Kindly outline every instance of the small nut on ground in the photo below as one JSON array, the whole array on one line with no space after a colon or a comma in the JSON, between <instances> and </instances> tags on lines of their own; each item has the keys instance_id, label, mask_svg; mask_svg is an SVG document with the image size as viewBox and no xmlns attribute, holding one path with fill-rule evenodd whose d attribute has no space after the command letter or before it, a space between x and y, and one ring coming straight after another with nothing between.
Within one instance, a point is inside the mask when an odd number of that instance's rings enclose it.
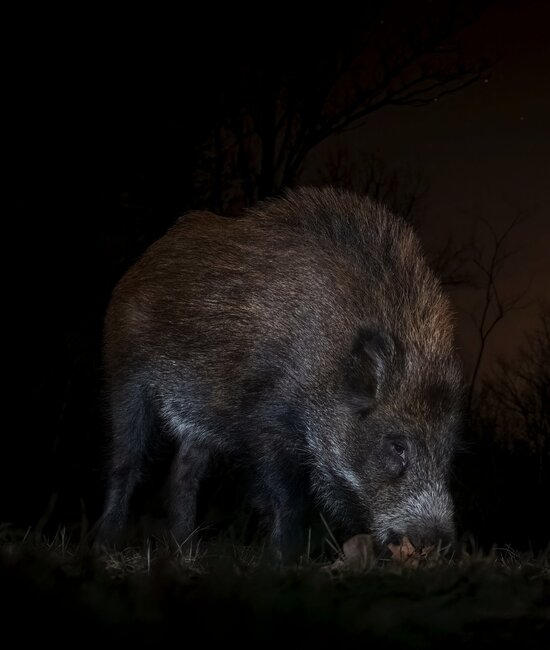
<instances>
[{"instance_id":1,"label":"small nut on ground","mask_svg":"<svg viewBox=\"0 0 550 650\"><path fill-rule=\"evenodd\" d=\"M408 538L404 536L399 544L388 544L388 547L392 555L392 559L402 562L406 562L412 558L418 558L419 554L418 552Z\"/></svg>"}]
</instances>

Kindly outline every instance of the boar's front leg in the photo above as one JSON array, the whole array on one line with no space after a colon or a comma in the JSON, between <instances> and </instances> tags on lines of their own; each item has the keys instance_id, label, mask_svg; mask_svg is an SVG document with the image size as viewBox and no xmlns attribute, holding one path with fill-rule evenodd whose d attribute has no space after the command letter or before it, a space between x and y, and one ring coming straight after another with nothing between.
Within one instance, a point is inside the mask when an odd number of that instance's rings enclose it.
<instances>
[{"instance_id":1,"label":"boar's front leg","mask_svg":"<svg viewBox=\"0 0 550 650\"><path fill-rule=\"evenodd\" d=\"M276 453L270 455L259 467L258 477L259 481L257 494L261 507L268 516L271 522L270 533L270 556L277 562L287 563L297 561L304 549L304 529L305 499L306 487L304 477L304 470L294 458L287 453Z\"/></svg>"},{"instance_id":2,"label":"boar's front leg","mask_svg":"<svg viewBox=\"0 0 550 650\"><path fill-rule=\"evenodd\" d=\"M208 469L210 458L209 450L203 445L193 444L183 439L179 446L171 467L168 510L170 531L178 544L186 543L191 537L195 528L196 518L197 498L200 484Z\"/></svg>"}]
</instances>

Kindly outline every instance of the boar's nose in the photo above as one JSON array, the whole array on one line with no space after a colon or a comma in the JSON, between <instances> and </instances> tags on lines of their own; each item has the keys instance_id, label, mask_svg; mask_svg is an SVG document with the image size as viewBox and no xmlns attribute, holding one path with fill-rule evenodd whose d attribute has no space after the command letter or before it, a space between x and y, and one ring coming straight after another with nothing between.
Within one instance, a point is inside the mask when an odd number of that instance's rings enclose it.
<instances>
[{"instance_id":1,"label":"boar's nose","mask_svg":"<svg viewBox=\"0 0 550 650\"><path fill-rule=\"evenodd\" d=\"M453 529L443 525L433 524L422 526L420 525L412 527L407 531L406 535L415 549L420 550L430 547L438 547L442 548L450 546L455 542L455 535Z\"/></svg>"},{"instance_id":2,"label":"boar's nose","mask_svg":"<svg viewBox=\"0 0 550 650\"><path fill-rule=\"evenodd\" d=\"M433 523L425 525L419 524L412 526L408 526L406 530L391 530L386 543L393 544L401 544L405 536L417 551L431 547L438 547L442 549L448 547L452 547L455 542L455 535L453 527L446 525Z\"/></svg>"}]
</instances>

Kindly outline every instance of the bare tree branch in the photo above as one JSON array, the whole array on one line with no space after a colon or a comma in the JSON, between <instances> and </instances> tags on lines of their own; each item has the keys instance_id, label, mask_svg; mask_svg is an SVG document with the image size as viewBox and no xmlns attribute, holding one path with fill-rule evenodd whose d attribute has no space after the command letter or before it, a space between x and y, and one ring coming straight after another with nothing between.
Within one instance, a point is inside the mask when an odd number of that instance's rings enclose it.
<instances>
[{"instance_id":1,"label":"bare tree branch","mask_svg":"<svg viewBox=\"0 0 550 650\"><path fill-rule=\"evenodd\" d=\"M490 245L487 256L477 241L472 244L473 255L472 262L483 277L484 302L480 315L472 313L471 317L476 329L479 344L469 388L467 402L468 408L471 409L474 393L480 370L485 354L488 340L495 328L506 316L512 310L525 308L526 304L523 298L524 292L519 292L506 298L501 295L499 284L499 278L507 260L517 251L512 251L507 248L510 236L513 232L524 220L524 215L517 215L499 235L492 225L484 219L480 219L479 223L484 226L490 237Z\"/></svg>"}]
</instances>

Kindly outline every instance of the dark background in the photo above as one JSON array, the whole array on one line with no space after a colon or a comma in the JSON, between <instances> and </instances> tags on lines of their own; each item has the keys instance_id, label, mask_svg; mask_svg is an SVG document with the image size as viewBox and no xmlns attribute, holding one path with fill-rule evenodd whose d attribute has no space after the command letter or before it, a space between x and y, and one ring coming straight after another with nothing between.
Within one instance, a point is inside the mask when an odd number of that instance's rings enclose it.
<instances>
[{"instance_id":1,"label":"dark background","mask_svg":"<svg viewBox=\"0 0 550 650\"><path fill-rule=\"evenodd\" d=\"M188 208L210 208L231 215L260 198L278 193L284 185L330 182L370 193L416 223L430 256L446 281L457 311L459 346L472 387L468 423L455 472L459 527L485 545L510 543L522 548L546 546L550 537L546 503L550 488L548 415L549 321L541 320L548 291L550 152L550 60L546 32L549 14L546 2L372 2L359 11L340 5L329 14L297 16L282 5L269 5L257 13L227 7L182 9L170 15L129 13L22 14L9 16L10 45L4 82L7 167L4 214L9 330L5 342L9 360L1 466L0 519L49 531L94 522L101 508L105 433L101 404L101 331L103 314L114 283L142 251ZM294 127L304 134L305 153L294 168L274 169L269 147L275 111L303 120ZM331 120L354 101L372 108L348 124ZM415 96L399 95L418 72L431 81ZM238 156L237 125L248 129ZM336 81L322 102L319 91L333 76ZM404 64L410 52L418 55L411 68ZM360 93L380 85L381 94ZM449 236L451 251L440 259ZM480 331L480 322L487 304L489 313ZM495 255L500 264L487 272Z\"/></svg>"}]
</instances>

